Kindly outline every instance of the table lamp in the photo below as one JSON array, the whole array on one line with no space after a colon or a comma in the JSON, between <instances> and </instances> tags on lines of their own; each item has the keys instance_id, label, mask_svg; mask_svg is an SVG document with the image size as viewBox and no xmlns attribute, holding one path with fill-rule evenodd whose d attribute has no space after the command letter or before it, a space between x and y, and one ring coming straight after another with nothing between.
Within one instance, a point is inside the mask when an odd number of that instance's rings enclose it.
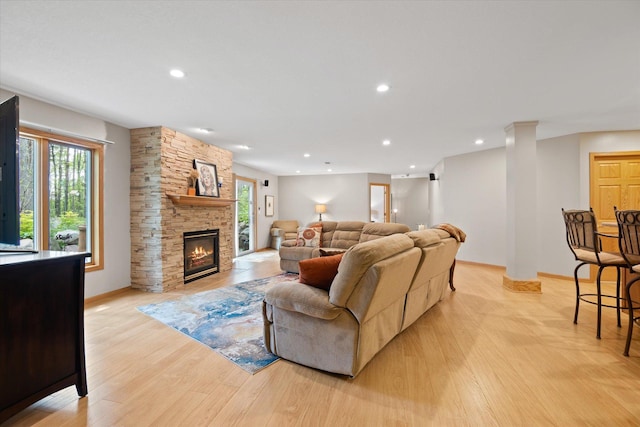
<instances>
[{"instance_id":1,"label":"table lamp","mask_svg":"<svg viewBox=\"0 0 640 427\"><path fill-rule=\"evenodd\" d=\"M315 207L315 213L318 213L319 215L319 220L321 223L322 219L322 213L326 213L326 205L322 204L316 204Z\"/></svg>"}]
</instances>

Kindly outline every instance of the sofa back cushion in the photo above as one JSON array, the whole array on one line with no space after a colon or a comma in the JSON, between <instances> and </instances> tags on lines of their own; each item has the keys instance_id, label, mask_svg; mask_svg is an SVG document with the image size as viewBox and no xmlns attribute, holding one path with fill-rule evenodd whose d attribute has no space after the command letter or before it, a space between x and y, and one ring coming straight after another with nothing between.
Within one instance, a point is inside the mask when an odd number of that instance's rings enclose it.
<instances>
[{"instance_id":1,"label":"sofa back cushion","mask_svg":"<svg viewBox=\"0 0 640 427\"><path fill-rule=\"evenodd\" d=\"M402 321L406 295L409 290L415 271L420 259L420 250L414 247L391 256L372 265L357 282L346 304L346 308L350 310L360 323L364 324L392 306L397 308L390 312L391 316L385 316L387 320L382 328L387 331L392 330L395 336L401 329Z\"/></svg>"},{"instance_id":2,"label":"sofa back cushion","mask_svg":"<svg viewBox=\"0 0 640 427\"><path fill-rule=\"evenodd\" d=\"M432 279L443 274L448 274L461 243L452 237L447 233L442 234L442 230L430 229L421 231L413 231L405 234L412 239L416 247L420 249L422 253L421 258L411 285L411 289L416 289L423 286L427 286ZM435 301L440 300L440 295L438 295ZM434 288L432 291L438 293Z\"/></svg>"},{"instance_id":3,"label":"sofa back cushion","mask_svg":"<svg viewBox=\"0 0 640 427\"><path fill-rule=\"evenodd\" d=\"M406 224L390 223L366 223L363 227L359 242L364 242L386 236L394 234L410 232L410 228Z\"/></svg>"},{"instance_id":4,"label":"sofa back cushion","mask_svg":"<svg viewBox=\"0 0 640 427\"><path fill-rule=\"evenodd\" d=\"M354 245L350 249L346 251L338 269L338 273L334 280L330 290L330 302L341 307L345 307L348 300L357 284L363 276L374 264L391 257L401 252L414 248L413 242L410 238L403 234L395 234L386 237ZM415 273L415 266L411 274Z\"/></svg>"},{"instance_id":5,"label":"sofa back cushion","mask_svg":"<svg viewBox=\"0 0 640 427\"><path fill-rule=\"evenodd\" d=\"M427 230L413 231L406 233L414 242L415 246L419 248L425 248L432 245L435 245L441 242L441 240L450 236L447 234L442 234L442 230L428 229Z\"/></svg>"},{"instance_id":6,"label":"sofa back cushion","mask_svg":"<svg viewBox=\"0 0 640 427\"><path fill-rule=\"evenodd\" d=\"M335 228L331 234L329 244L323 247L339 248L347 249L358 243L359 243L361 234L365 223L360 221L341 221L336 223ZM325 239L323 237L323 244Z\"/></svg>"},{"instance_id":7,"label":"sofa back cushion","mask_svg":"<svg viewBox=\"0 0 640 427\"><path fill-rule=\"evenodd\" d=\"M337 225L337 221L323 221L318 223L322 225L321 243L321 247L330 247L332 237L334 232Z\"/></svg>"}]
</instances>

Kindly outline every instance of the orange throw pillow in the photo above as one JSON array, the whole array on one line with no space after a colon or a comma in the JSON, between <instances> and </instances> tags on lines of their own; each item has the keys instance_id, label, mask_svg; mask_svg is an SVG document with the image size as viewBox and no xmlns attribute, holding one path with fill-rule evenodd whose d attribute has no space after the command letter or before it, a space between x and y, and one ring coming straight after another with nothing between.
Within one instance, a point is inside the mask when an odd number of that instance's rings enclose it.
<instances>
[{"instance_id":1,"label":"orange throw pillow","mask_svg":"<svg viewBox=\"0 0 640 427\"><path fill-rule=\"evenodd\" d=\"M299 262L299 268L300 272L299 281L304 284L323 289L328 291L330 289L332 282L338 271L338 267L343 256L343 254L321 257L320 257L303 260Z\"/></svg>"}]
</instances>

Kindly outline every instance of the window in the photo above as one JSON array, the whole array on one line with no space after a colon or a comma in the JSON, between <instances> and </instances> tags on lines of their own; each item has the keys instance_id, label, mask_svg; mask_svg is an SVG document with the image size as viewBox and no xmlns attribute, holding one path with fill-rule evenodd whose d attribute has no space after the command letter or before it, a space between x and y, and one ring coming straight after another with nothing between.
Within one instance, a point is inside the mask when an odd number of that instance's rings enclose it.
<instances>
[{"instance_id":1,"label":"window","mask_svg":"<svg viewBox=\"0 0 640 427\"><path fill-rule=\"evenodd\" d=\"M91 271L103 268L102 251L102 179L103 145L70 137L55 135L22 127L19 140L20 163L19 167L20 187L20 233L23 240L22 247L32 245L35 249L76 252L90 251L92 257L87 259L86 270Z\"/></svg>"}]
</instances>

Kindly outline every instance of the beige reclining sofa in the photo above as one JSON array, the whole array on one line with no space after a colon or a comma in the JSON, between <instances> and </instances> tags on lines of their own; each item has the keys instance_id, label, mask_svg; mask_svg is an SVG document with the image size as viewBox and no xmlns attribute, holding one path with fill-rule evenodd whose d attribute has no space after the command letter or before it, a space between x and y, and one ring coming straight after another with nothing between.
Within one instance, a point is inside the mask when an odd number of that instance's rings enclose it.
<instances>
[{"instance_id":1,"label":"beige reclining sofa","mask_svg":"<svg viewBox=\"0 0 640 427\"><path fill-rule=\"evenodd\" d=\"M298 240L291 234L288 235L294 239L285 239L279 248L280 262L281 269L288 272L299 273L299 261L320 256L320 249L334 251L345 251L356 244L394 234L407 232L411 229L404 224L390 223L367 223L359 221L325 221L311 224L306 227L322 227L319 246L297 246Z\"/></svg>"},{"instance_id":2,"label":"beige reclining sofa","mask_svg":"<svg viewBox=\"0 0 640 427\"><path fill-rule=\"evenodd\" d=\"M414 322L426 311L447 295L450 269L461 243L444 230L429 229L387 236L356 244L345 252L339 264L337 273L328 291L297 282L284 282L276 284L267 291L263 304L264 338L265 345L270 352L290 361L321 370L355 377L386 344Z\"/></svg>"}]
</instances>

